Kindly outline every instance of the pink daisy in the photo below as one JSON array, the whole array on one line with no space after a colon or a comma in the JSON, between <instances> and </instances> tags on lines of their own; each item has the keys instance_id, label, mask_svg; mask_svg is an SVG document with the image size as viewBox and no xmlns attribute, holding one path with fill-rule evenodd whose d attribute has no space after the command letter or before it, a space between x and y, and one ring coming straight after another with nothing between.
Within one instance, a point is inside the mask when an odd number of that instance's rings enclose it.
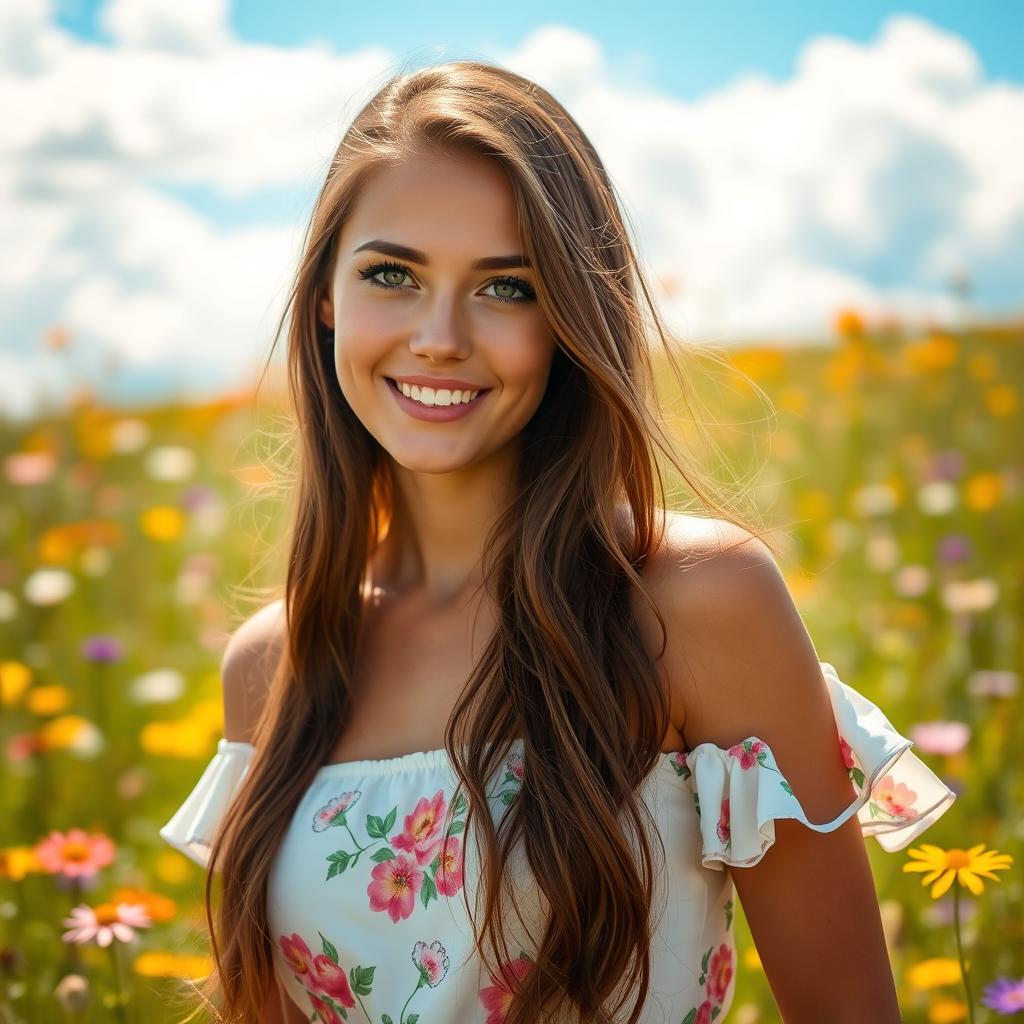
<instances>
[{"instance_id":1,"label":"pink daisy","mask_svg":"<svg viewBox=\"0 0 1024 1024\"><path fill-rule=\"evenodd\" d=\"M82 829L72 828L65 834L54 830L36 845L34 852L43 870L52 874L61 874L68 878L89 878L114 861L115 846L111 839L102 833L86 834Z\"/></svg>"},{"instance_id":2,"label":"pink daisy","mask_svg":"<svg viewBox=\"0 0 1024 1024\"><path fill-rule=\"evenodd\" d=\"M115 939L127 943L135 938L135 929L148 928L152 922L146 910L141 904L119 903L103 903L94 908L83 904L72 909L70 917L61 922L70 929L62 937L65 942L82 943L94 942L101 947L108 947Z\"/></svg>"}]
</instances>

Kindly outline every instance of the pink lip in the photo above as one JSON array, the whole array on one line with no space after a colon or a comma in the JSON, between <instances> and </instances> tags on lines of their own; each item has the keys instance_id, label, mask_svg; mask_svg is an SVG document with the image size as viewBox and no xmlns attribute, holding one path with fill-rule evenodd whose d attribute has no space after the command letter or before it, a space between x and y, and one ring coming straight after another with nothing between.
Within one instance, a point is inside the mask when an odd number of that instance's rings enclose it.
<instances>
[{"instance_id":1,"label":"pink lip","mask_svg":"<svg viewBox=\"0 0 1024 1024\"><path fill-rule=\"evenodd\" d=\"M401 408L415 418L430 422L444 422L461 418L474 410L489 392L490 388L482 391L471 403L460 403L456 405L428 407L404 395L391 379L385 378L388 388L395 398Z\"/></svg>"}]
</instances>

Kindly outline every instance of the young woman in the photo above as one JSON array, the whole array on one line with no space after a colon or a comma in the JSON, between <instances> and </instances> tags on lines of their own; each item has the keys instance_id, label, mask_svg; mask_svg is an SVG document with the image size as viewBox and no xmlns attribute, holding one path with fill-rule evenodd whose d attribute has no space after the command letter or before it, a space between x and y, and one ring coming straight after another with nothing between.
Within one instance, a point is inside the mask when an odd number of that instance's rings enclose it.
<instances>
[{"instance_id":1,"label":"young woman","mask_svg":"<svg viewBox=\"0 0 1024 1024\"><path fill-rule=\"evenodd\" d=\"M900 1017L863 836L872 833L887 851L905 848L954 798L877 708L819 660L768 546L675 448L656 410L651 341L672 352L634 256L617 199L598 155L573 119L546 90L497 66L457 61L392 78L359 114L344 135L317 201L290 301L289 378L300 448L284 595L240 626L224 653L225 736L203 776L161 835L207 869L206 908L216 966L203 993L227 1024L278 1019L385 1024L522 1024L539 1021L712 1022L730 1010L735 980L735 887L786 1024L893 1023ZM667 513L656 448L668 456L704 514ZM223 885L216 912L210 895L215 871Z\"/></svg>"}]
</instances>

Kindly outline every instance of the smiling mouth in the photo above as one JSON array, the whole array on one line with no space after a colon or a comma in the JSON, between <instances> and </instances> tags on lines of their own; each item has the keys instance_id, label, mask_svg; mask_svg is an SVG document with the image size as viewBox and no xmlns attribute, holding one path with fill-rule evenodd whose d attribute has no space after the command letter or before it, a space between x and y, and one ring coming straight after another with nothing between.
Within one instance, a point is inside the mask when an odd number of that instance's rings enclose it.
<instances>
[{"instance_id":1,"label":"smiling mouth","mask_svg":"<svg viewBox=\"0 0 1024 1024\"><path fill-rule=\"evenodd\" d=\"M468 402L461 400L458 402L451 402L447 405L429 404L423 402L419 399L415 399L403 392L397 381L392 378L384 377L390 387L403 397L413 401L417 401L426 408L448 408L474 404L492 389L491 388L471 389L478 392L475 398ZM440 390L447 390L451 394L460 389L435 389L435 393ZM420 390L422 393L422 386L417 386Z\"/></svg>"}]
</instances>

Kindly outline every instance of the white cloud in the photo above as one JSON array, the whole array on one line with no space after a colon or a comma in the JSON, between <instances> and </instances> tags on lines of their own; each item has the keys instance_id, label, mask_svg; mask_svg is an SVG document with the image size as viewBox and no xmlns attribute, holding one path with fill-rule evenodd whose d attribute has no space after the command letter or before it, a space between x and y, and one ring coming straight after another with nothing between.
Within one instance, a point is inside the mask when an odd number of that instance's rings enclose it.
<instances>
[{"instance_id":1,"label":"white cloud","mask_svg":"<svg viewBox=\"0 0 1024 1024\"><path fill-rule=\"evenodd\" d=\"M976 54L964 40L917 17L899 16L886 20L877 40L864 45L833 37L817 37L805 46L792 79L780 82L752 73L694 102L618 89L589 37L564 26L549 26L531 35L518 50L499 55L503 63L538 80L569 106L602 155L635 225L646 263L683 281L682 294L665 309L677 330L694 337L736 338L745 335L826 334L835 309L849 302L869 311L899 311L910 323L954 317L947 285L950 274L966 266L978 282L1009 282L1008 267L1024 265L1024 88L985 81ZM1005 287L993 297L1004 307L1022 302L1020 291ZM581 62L588 76L566 79L564 69ZM563 55L555 68L547 66L552 53Z\"/></svg>"},{"instance_id":2,"label":"white cloud","mask_svg":"<svg viewBox=\"0 0 1024 1024\"><path fill-rule=\"evenodd\" d=\"M72 393L55 353L42 351L40 336L55 322L72 331L75 371L123 397L187 390L204 394L241 383L263 364L297 258L306 216L345 125L401 58L382 47L338 55L319 45L285 48L242 42L229 31L224 1L111 0L98 16L114 45L98 46L62 31L43 0L0 6L0 232L17 256L0 262L0 303L3 309L0 410L27 412L36 396ZM866 45L820 36L807 44L787 82L751 73L692 103L640 88L621 79L595 39L565 25L539 27L517 50L492 57L549 87L592 137L626 205L645 268L682 283L674 297L663 299L670 323L689 338L824 336L836 308L850 302L870 312L899 311L909 318L949 318L946 277L962 265L1002 303L1018 299L1008 268L1024 264L1024 88L988 81L967 42L914 16L887 20L877 39ZM258 197L262 190L295 197L289 223L219 223L200 209ZM204 197L202 205L186 201L189 189Z\"/></svg>"}]
</instances>

